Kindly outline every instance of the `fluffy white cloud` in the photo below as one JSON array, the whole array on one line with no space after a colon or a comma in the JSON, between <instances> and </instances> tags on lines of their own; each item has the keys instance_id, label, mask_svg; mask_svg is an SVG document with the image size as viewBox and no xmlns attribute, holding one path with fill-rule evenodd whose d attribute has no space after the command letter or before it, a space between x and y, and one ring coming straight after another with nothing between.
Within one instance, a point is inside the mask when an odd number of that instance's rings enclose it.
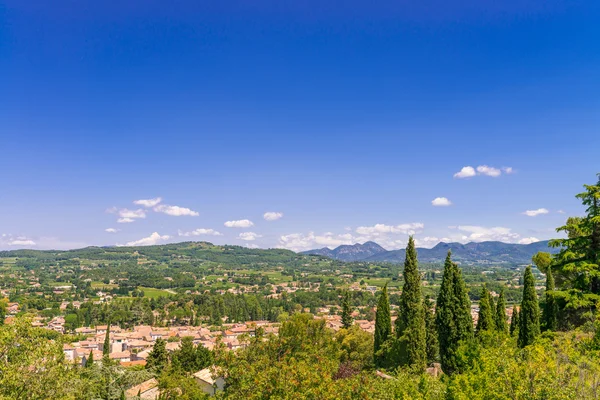
<instances>
[{"instance_id":1,"label":"fluffy white cloud","mask_svg":"<svg viewBox=\"0 0 600 400\"><path fill-rule=\"evenodd\" d=\"M110 233L116 233L120 230L119 229L113 228L109 228L105 229L105 232Z\"/></svg>"},{"instance_id":2,"label":"fluffy white cloud","mask_svg":"<svg viewBox=\"0 0 600 400\"><path fill-rule=\"evenodd\" d=\"M491 228L479 226L461 225L455 228L464 233L460 239L463 242L470 242L493 241L514 242L520 240L520 235L513 232L510 228L500 227L491 227Z\"/></svg>"},{"instance_id":3,"label":"fluffy white cloud","mask_svg":"<svg viewBox=\"0 0 600 400\"><path fill-rule=\"evenodd\" d=\"M199 213L188 208L176 206L168 205L159 205L153 208L153 211L163 213L172 216L199 216Z\"/></svg>"},{"instance_id":4,"label":"fluffy white cloud","mask_svg":"<svg viewBox=\"0 0 600 400\"><path fill-rule=\"evenodd\" d=\"M134 241L128 242L124 245L117 244L117 246L144 246L155 245L162 241L168 240L171 237L167 235L161 235L157 232L153 232L150 236Z\"/></svg>"},{"instance_id":5,"label":"fluffy white cloud","mask_svg":"<svg viewBox=\"0 0 600 400\"><path fill-rule=\"evenodd\" d=\"M263 236L254 232L244 232L239 234L238 239L239 239L247 241L253 241L257 239L262 237Z\"/></svg>"},{"instance_id":6,"label":"fluffy white cloud","mask_svg":"<svg viewBox=\"0 0 600 400\"><path fill-rule=\"evenodd\" d=\"M437 207L440 206L448 206L452 205L451 201L448 198L444 197L438 197L431 201L431 203L432 205Z\"/></svg>"},{"instance_id":7,"label":"fluffy white cloud","mask_svg":"<svg viewBox=\"0 0 600 400\"><path fill-rule=\"evenodd\" d=\"M34 246L37 244L32 240L24 238L17 238L19 239L12 240L8 242L8 245L13 246Z\"/></svg>"},{"instance_id":8,"label":"fluffy white cloud","mask_svg":"<svg viewBox=\"0 0 600 400\"><path fill-rule=\"evenodd\" d=\"M279 212L266 212L265 214L264 212L263 218L268 221L275 221L280 219L283 217L283 213Z\"/></svg>"},{"instance_id":9,"label":"fluffy white cloud","mask_svg":"<svg viewBox=\"0 0 600 400\"><path fill-rule=\"evenodd\" d=\"M467 166L463 167L460 171L454 174L454 178L468 178L473 177L477 175L483 175L493 177L499 177L503 172L506 174L511 174L515 172L512 167L502 167L502 169L495 168L485 165L481 165L476 168L471 166Z\"/></svg>"},{"instance_id":10,"label":"fluffy white cloud","mask_svg":"<svg viewBox=\"0 0 600 400\"><path fill-rule=\"evenodd\" d=\"M247 219L242 219L244 220L225 221L224 226L231 228L248 228L254 226L253 222Z\"/></svg>"},{"instance_id":11,"label":"fluffy white cloud","mask_svg":"<svg viewBox=\"0 0 600 400\"><path fill-rule=\"evenodd\" d=\"M143 206L149 208L156 207L154 206L158 205L162 200L161 196L156 198L150 199L142 199L133 201L134 204Z\"/></svg>"},{"instance_id":12,"label":"fluffy white cloud","mask_svg":"<svg viewBox=\"0 0 600 400\"><path fill-rule=\"evenodd\" d=\"M475 169L473 167L469 166L465 166L458 172L454 174L454 178L467 178L472 177L476 175Z\"/></svg>"},{"instance_id":13,"label":"fluffy white cloud","mask_svg":"<svg viewBox=\"0 0 600 400\"><path fill-rule=\"evenodd\" d=\"M310 250L316 247L328 247L333 248L343 244L353 244L353 238L351 234L334 235L333 233L329 232L317 236L314 232L309 232L308 234L296 233L280 236L279 242L279 246L288 249L295 251L299 251Z\"/></svg>"},{"instance_id":14,"label":"fluffy white cloud","mask_svg":"<svg viewBox=\"0 0 600 400\"><path fill-rule=\"evenodd\" d=\"M548 214L549 212L550 211L544 208L538 208L540 209L532 210L528 210L522 213L523 214L530 217L533 217L544 214Z\"/></svg>"},{"instance_id":15,"label":"fluffy white cloud","mask_svg":"<svg viewBox=\"0 0 600 400\"><path fill-rule=\"evenodd\" d=\"M197 228L199 229L192 230L194 231L186 232L178 231L178 235L183 237L196 236L206 235L215 236L222 236L223 234L213 229Z\"/></svg>"},{"instance_id":16,"label":"fluffy white cloud","mask_svg":"<svg viewBox=\"0 0 600 400\"><path fill-rule=\"evenodd\" d=\"M244 246L247 248L253 249L257 249L260 247L256 244L253 243L249 243Z\"/></svg>"},{"instance_id":17,"label":"fluffy white cloud","mask_svg":"<svg viewBox=\"0 0 600 400\"><path fill-rule=\"evenodd\" d=\"M413 223L408 223L392 226L393 225L378 224L371 226L361 226L356 229L356 233L363 235L375 235L387 233L398 234L407 234L411 235L420 232L424 228L424 224L419 222L415 222Z\"/></svg>"},{"instance_id":18,"label":"fluffy white cloud","mask_svg":"<svg viewBox=\"0 0 600 400\"><path fill-rule=\"evenodd\" d=\"M519 244L529 244L533 243L538 242L541 240L535 237L526 237L528 238L523 238L518 241Z\"/></svg>"},{"instance_id":19,"label":"fluffy white cloud","mask_svg":"<svg viewBox=\"0 0 600 400\"><path fill-rule=\"evenodd\" d=\"M119 216L118 223L132 223L137 219L146 218L146 213L144 209L131 210L126 208L122 209L118 209L114 207L107 210L105 210L109 213L117 214Z\"/></svg>"},{"instance_id":20,"label":"fluffy white cloud","mask_svg":"<svg viewBox=\"0 0 600 400\"><path fill-rule=\"evenodd\" d=\"M500 170L496 168L490 167L486 165L482 165L477 167L477 171L479 175L480 174L493 177L497 177L501 175L501 170Z\"/></svg>"},{"instance_id":21,"label":"fluffy white cloud","mask_svg":"<svg viewBox=\"0 0 600 400\"><path fill-rule=\"evenodd\" d=\"M558 210L557 213L561 214L565 214L565 211L563 210Z\"/></svg>"}]
</instances>

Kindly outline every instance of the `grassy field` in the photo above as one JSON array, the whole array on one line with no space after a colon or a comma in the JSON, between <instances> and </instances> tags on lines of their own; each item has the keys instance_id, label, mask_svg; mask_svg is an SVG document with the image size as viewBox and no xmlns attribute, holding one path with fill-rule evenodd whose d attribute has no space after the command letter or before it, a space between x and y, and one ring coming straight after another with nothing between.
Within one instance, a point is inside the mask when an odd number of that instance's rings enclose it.
<instances>
[{"instance_id":1,"label":"grassy field","mask_svg":"<svg viewBox=\"0 0 600 400\"><path fill-rule=\"evenodd\" d=\"M165 290L160 289L143 287L139 287L138 289L144 291L144 297L152 298L156 298L170 295L171 293Z\"/></svg>"},{"instance_id":2,"label":"grassy field","mask_svg":"<svg viewBox=\"0 0 600 400\"><path fill-rule=\"evenodd\" d=\"M91 287L95 289L104 290L110 290L118 287L118 285L114 284L106 284L102 282L98 281L94 281L91 283Z\"/></svg>"}]
</instances>

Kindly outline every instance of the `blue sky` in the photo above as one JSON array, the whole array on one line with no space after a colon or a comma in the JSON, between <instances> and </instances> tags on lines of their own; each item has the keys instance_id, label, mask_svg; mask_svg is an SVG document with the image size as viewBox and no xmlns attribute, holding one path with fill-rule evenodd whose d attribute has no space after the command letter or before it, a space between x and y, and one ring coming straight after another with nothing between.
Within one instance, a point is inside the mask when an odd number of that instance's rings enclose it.
<instances>
[{"instance_id":1,"label":"blue sky","mask_svg":"<svg viewBox=\"0 0 600 400\"><path fill-rule=\"evenodd\" d=\"M414 233L420 245L431 247L440 240L498 240L521 242L550 238L565 218L583 212L574 195L600 171L600 4L595 1L464 1L324 2L236 1L210 2L109 1L97 2L4 0L0 5L0 248L58 248L135 243L148 244L191 240L300 250L373 239L389 249L403 247L409 233ZM452 205L433 206L435 198L447 198ZM465 174L471 177L454 177L466 166ZM543 209L534 217L523 213ZM133 202L161 198L160 202Z\"/></svg>"}]
</instances>

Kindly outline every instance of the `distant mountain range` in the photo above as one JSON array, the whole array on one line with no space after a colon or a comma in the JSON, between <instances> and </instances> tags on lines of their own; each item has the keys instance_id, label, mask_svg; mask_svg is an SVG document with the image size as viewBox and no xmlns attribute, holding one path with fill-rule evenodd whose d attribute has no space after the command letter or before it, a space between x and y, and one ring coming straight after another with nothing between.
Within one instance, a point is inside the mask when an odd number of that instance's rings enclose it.
<instances>
[{"instance_id":1,"label":"distant mountain range","mask_svg":"<svg viewBox=\"0 0 600 400\"><path fill-rule=\"evenodd\" d=\"M558 249L548 247L548 241L542 241L529 244L515 244L496 241L489 241L485 242L471 242L466 244L441 242L431 249L425 248L418 248L418 257L420 262L442 262L446 257L448 250L452 251L452 260L465 264L481 264L481 265L498 263L507 264L519 264L530 263L533 255L539 251L546 251L554 254ZM405 249L388 251L376 243L371 241L363 244L343 245L333 249L325 248L306 251L302 254L312 254L324 256L334 259L348 262L357 261L365 261L399 263L405 262Z\"/></svg>"}]
</instances>

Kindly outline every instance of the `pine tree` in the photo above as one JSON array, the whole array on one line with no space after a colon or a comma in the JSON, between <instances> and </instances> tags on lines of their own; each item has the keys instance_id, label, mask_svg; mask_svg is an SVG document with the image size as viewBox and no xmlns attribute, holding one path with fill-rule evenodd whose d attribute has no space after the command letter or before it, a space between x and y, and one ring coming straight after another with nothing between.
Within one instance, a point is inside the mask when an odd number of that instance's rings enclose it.
<instances>
[{"instance_id":1,"label":"pine tree","mask_svg":"<svg viewBox=\"0 0 600 400\"><path fill-rule=\"evenodd\" d=\"M470 311L471 307L471 303L463 280L461 272L457 265L451 261L451 253L449 250L445 263L441 286L436 305L436 311L435 320L438 332L438 336L440 360L442 368L446 374L451 374L461 369L457 357L457 353L460 342L468 340L473 337L473 323Z\"/></svg>"},{"instance_id":2,"label":"pine tree","mask_svg":"<svg viewBox=\"0 0 600 400\"><path fill-rule=\"evenodd\" d=\"M110 322L108 322L104 340L103 345L103 358L108 358L110 354Z\"/></svg>"},{"instance_id":3,"label":"pine tree","mask_svg":"<svg viewBox=\"0 0 600 400\"><path fill-rule=\"evenodd\" d=\"M353 319L351 314L352 312L350 301L350 294L347 290L344 294L342 301L342 314L341 318L342 322L344 328L349 329L353 324Z\"/></svg>"},{"instance_id":4,"label":"pine tree","mask_svg":"<svg viewBox=\"0 0 600 400\"><path fill-rule=\"evenodd\" d=\"M481 332L494 330L495 327L492 310L492 306L490 303L490 299L491 297L487 289L487 287L484 283L481 293L480 298L478 320L476 328L476 333L478 336Z\"/></svg>"},{"instance_id":5,"label":"pine tree","mask_svg":"<svg viewBox=\"0 0 600 400\"><path fill-rule=\"evenodd\" d=\"M158 338L155 343L150 353L148 354L146 368L155 370L159 373L167 366L168 362L168 356L166 348L166 342L164 339Z\"/></svg>"},{"instance_id":6,"label":"pine tree","mask_svg":"<svg viewBox=\"0 0 600 400\"><path fill-rule=\"evenodd\" d=\"M516 304L515 306L514 304L510 327L510 335L518 337L519 329L519 312Z\"/></svg>"},{"instance_id":7,"label":"pine tree","mask_svg":"<svg viewBox=\"0 0 600 400\"><path fill-rule=\"evenodd\" d=\"M417 252L416 251L413 237L411 235L406 251L406 256L403 273L404 281L399 307L399 313L396 323L396 334L400 342L400 364L411 366L418 370L425 368L427 359L426 331L424 310L422 305L421 282L421 277L418 268Z\"/></svg>"},{"instance_id":8,"label":"pine tree","mask_svg":"<svg viewBox=\"0 0 600 400\"><path fill-rule=\"evenodd\" d=\"M435 317L433 311L433 305L430 299L426 298L423 302L424 313L425 315L426 337L426 346L427 362L432 363L437 362L438 358L439 349L438 342L438 333L436 329Z\"/></svg>"},{"instance_id":9,"label":"pine tree","mask_svg":"<svg viewBox=\"0 0 600 400\"><path fill-rule=\"evenodd\" d=\"M86 369L87 368L91 367L94 363L93 352L91 349L90 352L85 364Z\"/></svg>"},{"instance_id":10,"label":"pine tree","mask_svg":"<svg viewBox=\"0 0 600 400\"><path fill-rule=\"evenodd\" d=\"M558 306L554 297L550 292L554 291L555 287L554 279L551 268L549 267L546 273L546 282L545 299L544 316L545 329L548 330L555 331L557 328L558 316Z\"/></svg>"},{"instance_id":11,"label":"pine tree","mask_svg":"<svg viewBox=\"0 0 600 400\"><path fill-rule=\"evenodd\" d=\"M506 306L504 292L504 288L502 288L499 295L498 300L496 304L495 317L495 321L496 329L500 332L504 334L508 333L509 328L507 322L506 310Z\"/></svg>"},{"instance_id":12,"label":"pine tree","mask_svg":"<svg viewBox=\"0 0 600 400\"><path fill-rule=\"evenodd\" d=\"M524 280L523 297L521 305L521 309L519 319L519 327L518 346L522 348L533 343L535 339L540 333L539 310L538 298L535 289L535 280L532 271L531 266L527 266L524 276Z\"/></svg>"},{"instance_id":13,"label":"pine tree","mask_svg":"<svg viewBox=\"0 0 600 400\"><path fill-rule=\"evenodd\" d=\"M381 366L383 362L382 357L378 356L378 353L384 343L392 333L390 308L387 290L387 283L386 283L378 300L375 322L374 343L374 358L376 366Z\"/></svg>"}]
</instances>

